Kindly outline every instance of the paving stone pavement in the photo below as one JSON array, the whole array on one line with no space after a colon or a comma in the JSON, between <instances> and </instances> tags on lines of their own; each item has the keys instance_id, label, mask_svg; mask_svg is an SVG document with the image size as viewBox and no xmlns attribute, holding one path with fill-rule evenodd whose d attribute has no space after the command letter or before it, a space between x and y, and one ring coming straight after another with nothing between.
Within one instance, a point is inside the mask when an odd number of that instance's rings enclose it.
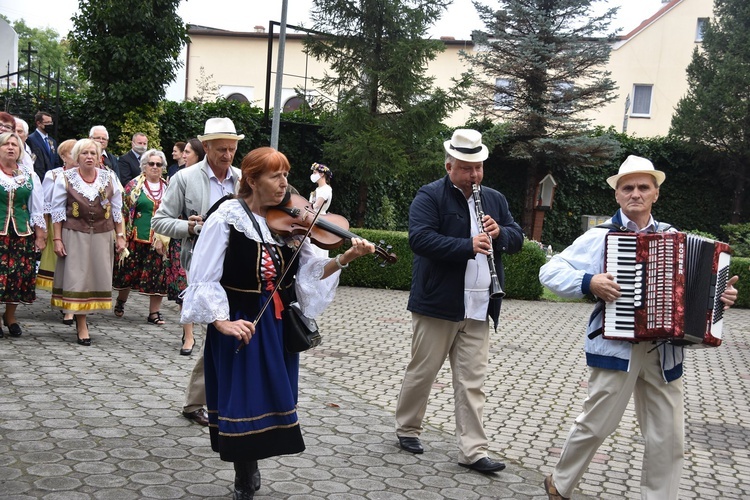
<instances>
[{"instance_id":1,"label":"paving stone pavement","mask_svg":"<svg viewBox=\"0 0 750 500\"><path fill-rule=\"evenodd\" d=\"M586 374L582 350L582 332L591 304L505 301L500 326L492 338L485 419L493 456L506 460L507 470L489 477L456 466L450 368L446 365L435 382L422 437L427 453L417 456L398 450L392 417L410 347L410 315L405 309L408 292L341 287L333 304L318 321L325 338L321 346L302 355L299 412L307 450L301 454L260 461L264 484L255 498L326 499L546 499L541 482L553 466L569 428L585 396ZM19 306L18 319L25 332L21 338L0 338L0 499L32 499L230 498L234 470L211 451L206 429L184 419L180 414L185 382L196 356L178 356L181 333L176 306L166 302L162 308L169 325L161 326L146 324L147 298L132 294L122 320L111 314L90 315L91 348L76 345L74 327L62 325L60 313L49 308L49 294L41 291L35 304ZM750 408L748 404L750 311L733 309L727 312L724 346L690 352L686 370L686 458L680 498L750 498ZM638 498L642 444L631 406L617 432L603 444L573 498Z\"/></svg>"}]
</instances>

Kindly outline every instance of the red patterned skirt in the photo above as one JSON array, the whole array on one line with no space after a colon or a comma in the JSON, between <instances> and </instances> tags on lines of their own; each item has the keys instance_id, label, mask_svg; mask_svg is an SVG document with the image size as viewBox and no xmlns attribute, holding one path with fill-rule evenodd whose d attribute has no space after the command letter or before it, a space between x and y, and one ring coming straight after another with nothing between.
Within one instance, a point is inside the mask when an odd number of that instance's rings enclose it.
<instances>
[{"instance_id":1,"label":"red patterned skirt","mask_svg":"<svg viewBox=\"0 0 750 500\"><path fill-rule=\"evenodd\" d=\"M172 238L170 240L167 257L167 289L168 299L175 301L180 305L183 301L179 297L180 293L187 288L187 279L185 270L182 268L180 260L181 246L181 239Z\"/></svg>"},{"instance_id":2,"label":"red patterned skirt","mask_svg":"<svg viewBox=\"0 0 750 500\"><path fill-rule=\"evenodd\" d=\"M158 254L152 247L150 243L144 243L131 240L127 246L130 253L121 266L116 261L113 272L113 288L117 290L129 288L143 294L165 296L167 292L167 283L166 274L168 262L166 258Z\"/></svg>"},{"instance_id":3,"label":"red patterned skirt","mask_svg":"<svg viewBox=\"0 0 750 500\"><path fill-rule=\"evenodd\" d=\"M36 256L34 248L35 234L24 237L18 236L10 226L7 235L0 236L0 303L32 303L36 298L35 290L36 286Z\"/></svg>"}]
</instances>

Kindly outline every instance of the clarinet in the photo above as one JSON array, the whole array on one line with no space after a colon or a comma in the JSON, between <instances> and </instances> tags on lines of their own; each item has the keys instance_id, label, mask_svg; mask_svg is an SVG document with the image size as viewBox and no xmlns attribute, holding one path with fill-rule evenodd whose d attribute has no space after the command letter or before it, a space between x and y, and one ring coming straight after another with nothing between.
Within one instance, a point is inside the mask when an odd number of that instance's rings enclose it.
<instances>
[{"instance_id":1,"label":"clarinet","mask_svg":"<svg viewBox=\"0 0 750 500\"><path fill-rule=\"evenodd\" d=\"M489 254L487 257L491 280L490 291L490 298L502 298L505 294L500 284L496 269L493 246L490 237L490 243ZM482 205L479 186L475 183L472 183L472 192L474 201L477 220L480 233L485 233L483 226L483 221L484 213Z\"/></svg>"}]
</instances>

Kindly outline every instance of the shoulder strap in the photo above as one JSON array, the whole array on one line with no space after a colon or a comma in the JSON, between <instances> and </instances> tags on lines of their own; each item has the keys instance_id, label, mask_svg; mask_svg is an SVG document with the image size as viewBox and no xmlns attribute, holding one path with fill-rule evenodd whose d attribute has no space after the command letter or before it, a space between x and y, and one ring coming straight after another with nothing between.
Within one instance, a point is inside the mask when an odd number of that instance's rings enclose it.
<instances>
[{"instance_id":1,"label":"shoulder strap","mask_svg":"<svg viewBox=\"0 0 750 500\"><path fill-rule=\"evenodd\" d=\"M611 232L633 232L624 226L616 224L612 222L603 223L594 227L596 228L602 228L607 229Z\"/></svg>"},{"instance_id":2,"label":"shoulder strap","mask_svg":"<svg viewBox=\"0 0 750 500\"><path fill-rule=\"evenodd\" d=\"M282 266L275 250L265 242L259 224L254 215L243 198L239 197L237 199L242 207L248 215L252 222L257 233L258 233L261 243L269 254L276 268L277 276L281 277Z\"/></svg>"}]
</instances>

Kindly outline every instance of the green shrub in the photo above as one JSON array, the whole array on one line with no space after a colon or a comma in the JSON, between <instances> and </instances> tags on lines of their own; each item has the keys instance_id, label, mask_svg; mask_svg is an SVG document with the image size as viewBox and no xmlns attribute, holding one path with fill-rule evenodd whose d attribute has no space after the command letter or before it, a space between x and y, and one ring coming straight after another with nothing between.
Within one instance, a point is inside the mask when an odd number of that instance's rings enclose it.
<instances>
[{"instance_id":1,"label":"green shrub","mask_svg":"<svg viewBox=\"0 0 750 500\"><path fill-rule=\"evenodd\" d=\"M744 223L742 224L726 224L721 226L721 228L727 235L729 245L732 247L734 257L750 257L750 223Z\"/></svg>"},{"instance_id":2,"label":"green shrub","mask_svg":"<svg viewBox=\"0 0 750 500\"><path fill-rule=\"evenodd\" d=\"M382 259L378 260L374 257L364 257L352 262L346 272L341 273L340 284L346 286L390 289L409 290L411 282L412 254L408 244L407 233L402 232L366 229L357 228L350 231L376 244L382 240L384 242L382 254L395 254L397 261L392 264L386 264L381 268ZM348 243L342 247L329 253L333 256L342 253L349 247ZM386 249L384 245L390 245L392 249Z\"/></svg>"},{"instance_id":3,"label":"green shrub","mask_svg":"<svg viewBox=\"0 0 750 500\"><path fill-rule=\"evenodd\" d=\"M364 229L351 229L352 232L372 242L383 240L393 248L386 252L397 255L397 262L380 267L380 263L374 258L365 257L352 262L346 272L341 274L340 284L345 286L409 290L411 283L412 264L413 254L408 243L408 233L404 232ZM505 285L506 299L536 300L542 296L543 289L538 279L539 268L547 261L545 253L538 244L527 240L519 253L511 255L502 255L505 271ZM341 253L349 246L345 246L331 252L331 256Z\"/></svg>"},{"instance_id":4,"label":"green shrub","mask_svg":"<svg viewBox=\"0 0 750 500\"><path fill-rule=\"evenodd\" d=\"M537 300L543 295L543 288L538 278L540 267L546 263L546 254L537 242L525 240L522 250L515 254L502 255L505 272L505 287L506 297L515 299L528 300Z\"/></svg>"},{"instance_id":5,"label":"green shrub","mask_svg":"<svg viewBox=\"0 0 750 500\"><path fill-rule=\"evenodd\" d=\"M732 257L730 263L730 268L729 277L736 275L740 278L739 280L735 285L738 291L738 299L734 307L745 308L750 307L750 258L738 257Z\"/></svg>"}]
</instances>

